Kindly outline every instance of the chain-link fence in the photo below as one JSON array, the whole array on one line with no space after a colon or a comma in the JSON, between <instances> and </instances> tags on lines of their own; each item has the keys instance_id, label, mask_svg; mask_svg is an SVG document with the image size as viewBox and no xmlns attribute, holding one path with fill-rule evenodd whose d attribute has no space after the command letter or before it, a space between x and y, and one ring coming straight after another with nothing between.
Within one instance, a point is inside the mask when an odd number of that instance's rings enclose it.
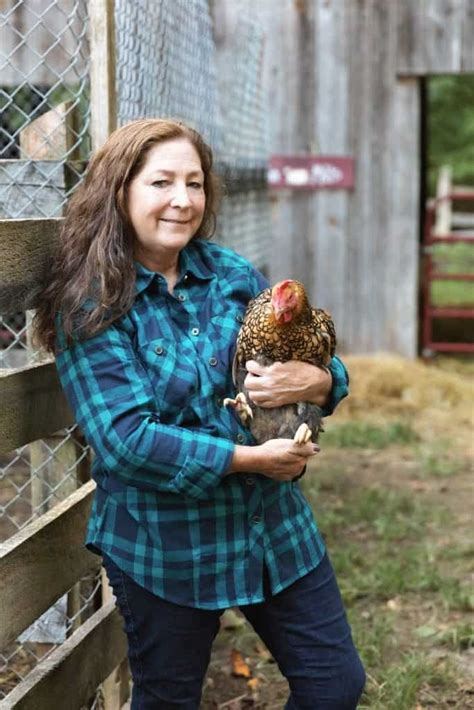
<instances>
[{"instance_id":1,"label":"chain-link fence","mask_svg":"<svg viewBox=\"0 0 474 710\"><path fill-rule=\"evenodd\" d=\"M250 0L232 0L239 22L225 42L216 42L211 0L115 0L117 66L118 119L120 124L141 117L165 116L183 119L196 127L214 148L217 167L227 187L215 238L250 258L256 266L265 269L270 249L270 210L265 177L267 143L260 85L263 44L262 31L252 19ZM0 13L0 219L60 216L71 191L82 176L90 152L89 127L89 78L88 11L87 0L4 0ZM32 443L0 458L0 541L7 539L72 492L87 474L90 452L74 426L44 441ZM57 646L100 605L99 578L87 578L62 598L9 648L0 650L0 698L4 697L43 657ZM30 343L30 314L0 314L0 371L34 363L36 354ZM93 708L101 705L97 696Z\"/></svg>"},{"instance_id":2,"label":"chain-link fence","mask_svg":"<svg viewBox=\"0 0 474 710\"><path fill-rule=\"evenodd\" d=\"M270 253L270 209L266 184L266 168L268 144L261 87L261 77L264 39L262 30L253 19L250 0L232 0L234 16L238 16L238 22L223 42L217 46L213 19L208 0L144 0L134 3L123 0L116 0L118 118L120 125L136 118L158 116L180 118L196 127L213 147L217 169L223 179L227 194L223 202L216 238L251 259L256 266L265 269Z\"/></svg>"}]
</instances>

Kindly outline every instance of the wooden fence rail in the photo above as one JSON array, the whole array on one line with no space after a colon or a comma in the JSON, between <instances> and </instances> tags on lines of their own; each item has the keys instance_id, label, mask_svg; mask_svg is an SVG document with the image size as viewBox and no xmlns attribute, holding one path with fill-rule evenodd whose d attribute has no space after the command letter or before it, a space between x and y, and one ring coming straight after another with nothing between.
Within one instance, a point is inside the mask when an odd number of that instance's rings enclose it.
<instances>
[{"instance_id":1,"label":"wooden fence rail","mask_svg":"<svg viewBox=\"0 0 474 710\"><path fill-rule=\"evenodd\" d=\"M86 574L99 569L101 559L86 550L83 544L84 534L95 483L89 481L63 501L13 536L0 546L0 649L12 642L79 579Z\"/></svg>"},{"instance_id":2,"label":"wooden fence rail","mask_svg":"<svg viewBox=\"0 0 474 710\"><path fill-rule=\"evenodd\" d=\"M8 452L25 444L43 438L73 423L72 415L62 392L54 363L31 365L19 370L0 372L0 454Z\"/></svg>"},{"instance_id":3,"label":"wooden fence rail","mask_svg":"<svg viewBox=\"0 0 474 710\"><path fill-rule=\"evenodd\" d=\"M126 639L122 629L121 617L112 602L103 607L88 620L63 644L51 654L18 686L14 689L0 705L0 710L49 710L56 709L79 710L93 695L95 690L102 681L107 678L124 657L126 652Z\"/></svg>"}]
</instances>

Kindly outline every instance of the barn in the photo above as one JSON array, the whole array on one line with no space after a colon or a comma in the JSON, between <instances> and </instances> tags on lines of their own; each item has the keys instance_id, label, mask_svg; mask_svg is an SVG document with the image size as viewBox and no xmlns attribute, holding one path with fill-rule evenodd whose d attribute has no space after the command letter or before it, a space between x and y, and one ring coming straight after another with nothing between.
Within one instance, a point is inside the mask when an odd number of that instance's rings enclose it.
<instances>
[{"instance_id":1,"label":"barn","mask_svg":"<svg viewBox=\"0 0 474 710\"><path fill-rule=\"evenodd\" d=\"M271 265L273 279L290 274L311 285L314 301L332 311L344 350L355 353L394 352L413 359L419 352L420 292L420 248L425 198L425 115L424 87L429 75L474 73L474 4L468 0L398 0L389 3L384 0L282 0L277 11L266 2L256 3L253 10L265 28L264 83L268 104L270 154L316 154L353 157L356 166L353 188L272 195L273 232L275 243ZM230 2L224 6L237 22L235 4Z\"/></svg>"}]
</instances>

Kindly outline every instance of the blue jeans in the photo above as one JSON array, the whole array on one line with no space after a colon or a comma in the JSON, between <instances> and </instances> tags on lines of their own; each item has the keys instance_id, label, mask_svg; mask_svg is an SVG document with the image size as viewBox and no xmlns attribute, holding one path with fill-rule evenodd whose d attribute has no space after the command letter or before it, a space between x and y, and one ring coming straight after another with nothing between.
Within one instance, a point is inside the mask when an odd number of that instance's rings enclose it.
<instances>
[{"instance_id":1,"label":"blue jeans","mask_svg":"<svg viewBox=\"0 0 474 710\"><path fill-rule=\"evenodd\" d=\"M264 579L265 602L240 607L242 612L268 647L289 684L291 692L285 710L354 710L364 688L365 674L353 642L335 577L329 559L326 555L317 568L275 596L270 595L268 579ZM203 681L209 663L212 643L218 631L222 610L206 610L179 606L155 596L138 585L121 571L110 559L104 558L104 564L125 624L129 648L129 659L134 685L131 710L198 710Z\"/></svg>"}]
</instances>

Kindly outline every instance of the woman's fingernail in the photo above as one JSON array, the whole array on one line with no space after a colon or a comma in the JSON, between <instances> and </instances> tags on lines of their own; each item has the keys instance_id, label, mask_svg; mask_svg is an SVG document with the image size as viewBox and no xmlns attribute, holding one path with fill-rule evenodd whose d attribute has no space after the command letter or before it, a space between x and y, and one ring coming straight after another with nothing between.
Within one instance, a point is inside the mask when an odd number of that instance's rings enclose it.
<instances>
[{"instance_id":1,"label":"woman's fingernail","mask_svg":"<svg viewBox=\"0 0 474 710\"><path fill-rule=\"evenodd\" d=\"M313 444L313 449L315 453L319 452L320 450L320 446L316 444Z\"/></svg>"}]
</instances>

